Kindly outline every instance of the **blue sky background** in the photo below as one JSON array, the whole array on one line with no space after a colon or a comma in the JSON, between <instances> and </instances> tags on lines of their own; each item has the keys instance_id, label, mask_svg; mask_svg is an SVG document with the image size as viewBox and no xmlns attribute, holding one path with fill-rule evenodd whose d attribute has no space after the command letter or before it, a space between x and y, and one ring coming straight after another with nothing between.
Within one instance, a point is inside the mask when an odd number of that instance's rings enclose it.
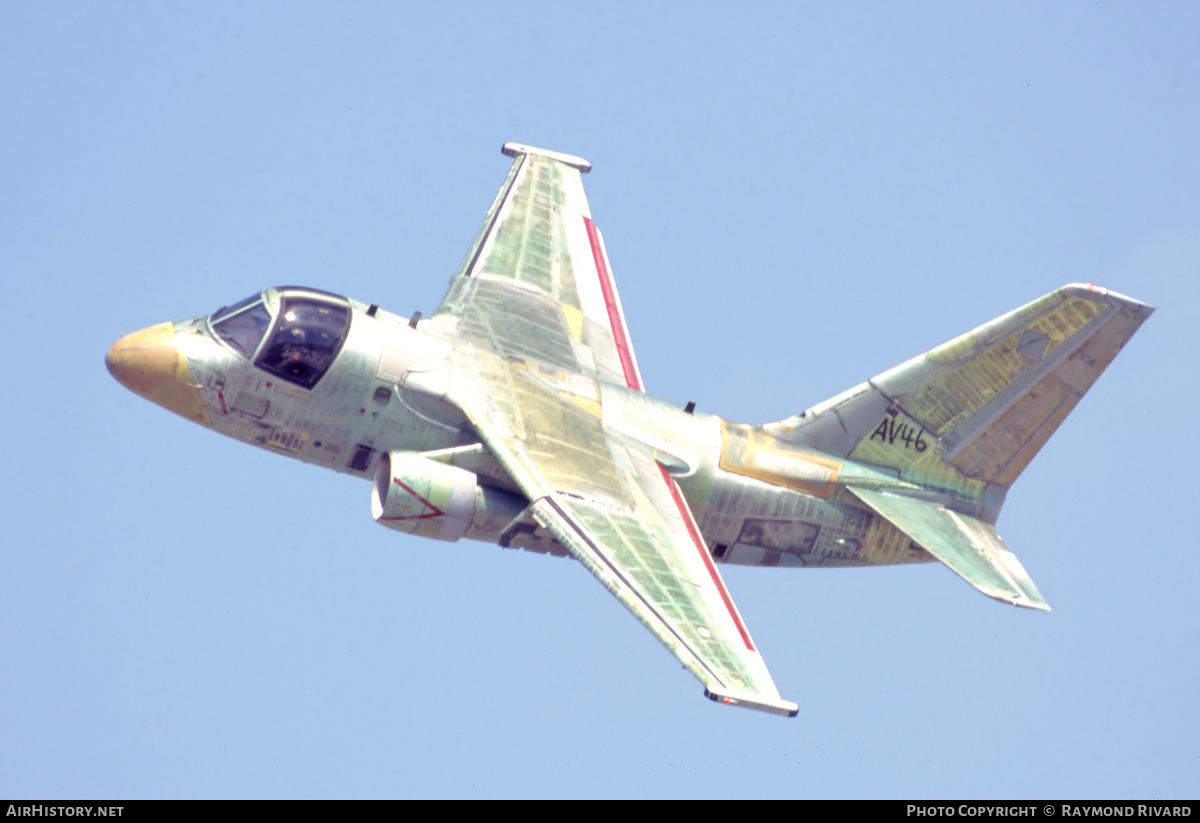
<instances>
[{"instance_id":1,"label":"blue sky background","mask_svg":"<svg viewBox=\"0 0 1200 823\"><path fill-rule=\"evenodd\" d=\"M0 271L6 291L0 515L0 797L519 796L1194 797L1200 792L1197 468L1200 463L1200 54L1196 3L350 4L8 2L0 5ZM591 210L605 237L644 376L651 392L747 423L781 419L1067 282L1092 281L1160 307L1014 488L998 527L1055 610L1020 612L982 597L941 566L809 571L726 569L725 577L784 696L801 704L795 721L722 708L577 564L473 543L428 543L380 529L368 516L368 484L248 448L190 424L127 392L106 374L102 355L118 336L153 323L206 313L271 284L315 285L405 314L434 309L508 166L498 147L509 139L588 157Z\"/></svg>"}]
</instances>

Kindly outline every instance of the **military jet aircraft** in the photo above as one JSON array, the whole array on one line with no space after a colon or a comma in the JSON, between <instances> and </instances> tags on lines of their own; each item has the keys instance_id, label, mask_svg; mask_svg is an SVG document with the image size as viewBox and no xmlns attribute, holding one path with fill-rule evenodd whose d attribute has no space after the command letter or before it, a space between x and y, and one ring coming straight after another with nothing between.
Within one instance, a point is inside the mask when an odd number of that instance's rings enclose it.
<instances>
[{"instance_id":1,"label":"military jet aircraft","mask_svg":"<svg viewBox=\"0 0 1200 823\"><path fill-rule=\"evenodd\" d=\"M782 699L718 569L721 564L791 567L861 566L939 561L989 597L1019 606L1048 610L1041 593L993 528L1010 486L1153 308L1089 283L1059 289L792 417L763 425L739 424L646 395L600 231L592 221L581 178L591 165L579 157L506 143L512 166L438 309L428 319L407 318L321 290L289 286L270 288L207 316L156 325L121 338L106 354L111 375L132 391L200 425L279 454L371 480L370 503L373 519L391 529L445 541L468 539L575 558L698 678L713 701L795 717L797 704Z\"/></svg>"}]
</instances>

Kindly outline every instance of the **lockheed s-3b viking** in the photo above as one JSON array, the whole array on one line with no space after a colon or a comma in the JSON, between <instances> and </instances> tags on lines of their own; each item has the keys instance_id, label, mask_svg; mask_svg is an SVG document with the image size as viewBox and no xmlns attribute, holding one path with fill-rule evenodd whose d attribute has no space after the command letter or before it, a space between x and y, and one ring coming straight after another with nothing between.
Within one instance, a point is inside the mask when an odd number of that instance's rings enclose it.
<instances>
[{"instance_id":1,"label":"lockheed s-3b viking","mask_svg":"<svg viewBox=\"0 0 1200 823\"><path fill-rule=\"evenodd\" d=\"M1066 286L794 416L761 426L736 423L646 395L601 235L592 220L580 176L591 166L580 158L508 143L511 168L438 309L428 319L406 318L322 290L273 287L208 316L149 327L120 339L107 354L108 369L124 386L168 409L223 434L283 455L369 479L371 514L384 527L445 541L465 538L575 558L659 639L716 701L794 717L797 705L782 699L717 567L723 564L791 567L880 565L940 561L983 594L1019 606L1047 610L1046 601L994 528L1008 489L1153 308L1091 284Z\"/></svg>"}]
</instances>

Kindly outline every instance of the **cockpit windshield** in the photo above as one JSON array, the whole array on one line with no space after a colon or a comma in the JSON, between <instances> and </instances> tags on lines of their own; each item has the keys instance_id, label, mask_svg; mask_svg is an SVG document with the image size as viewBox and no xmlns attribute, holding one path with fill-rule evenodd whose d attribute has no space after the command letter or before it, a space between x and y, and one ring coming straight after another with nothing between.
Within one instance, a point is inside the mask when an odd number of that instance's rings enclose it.
<instances>
[{"instance_id":1,"label":"cockpit windshield","mask_svg":"<svg viewBox=\"0 0 1200 823\"><path fill-rule=\"evenodd\" d=\"M255 365L305 388L312 388L326 372L340 351L349 327L351 315L349 307L306 296L284 296L276 324Z\"/></svg>"},{"instance_id":2,"label":"cockpit windshield","mask_svg":"<svg viewBox=\"0 0 1200 823\"><path fill-rule=\"evenodd\" d=\"M262 299L262 293L256 293L230 306L223 306L211 315L210 322L215 324L228 317L240 311L253 303Z\"/></svg>"},{"instance_id":3,"label":"cockpit windshield","mask_svg":"<svg viewBox=\"0 0 1200 823\"><path fill-rule=\"evenodd\" d=\"M252 357L257 347L265 335L270 323L270 313L262 302L261 295L255 295L229 307L220 310L210 318L211 327L218 337L239 353L248 358Z\"/></svg>"}]
</instances>

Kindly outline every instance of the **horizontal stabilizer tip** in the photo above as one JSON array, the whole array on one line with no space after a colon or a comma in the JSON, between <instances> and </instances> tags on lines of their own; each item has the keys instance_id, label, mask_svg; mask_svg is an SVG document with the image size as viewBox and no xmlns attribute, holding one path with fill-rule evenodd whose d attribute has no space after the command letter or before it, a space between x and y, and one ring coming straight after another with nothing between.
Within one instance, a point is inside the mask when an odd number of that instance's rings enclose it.
<instances>
[{"instance_id":1,"label":"horizontal stabilizer tip","mask_svg":"<svg viewBox=\"0 0 1200 823\"><path fill-rule=\"evenodd\" d=\"M502 153L507 156L515 158L520 155L538 155L577 169L582 173L588 173L591 169L591 164L583 158L566 154L515 143L505 143L502 147Z\"/></svg>"}]
</instances>

